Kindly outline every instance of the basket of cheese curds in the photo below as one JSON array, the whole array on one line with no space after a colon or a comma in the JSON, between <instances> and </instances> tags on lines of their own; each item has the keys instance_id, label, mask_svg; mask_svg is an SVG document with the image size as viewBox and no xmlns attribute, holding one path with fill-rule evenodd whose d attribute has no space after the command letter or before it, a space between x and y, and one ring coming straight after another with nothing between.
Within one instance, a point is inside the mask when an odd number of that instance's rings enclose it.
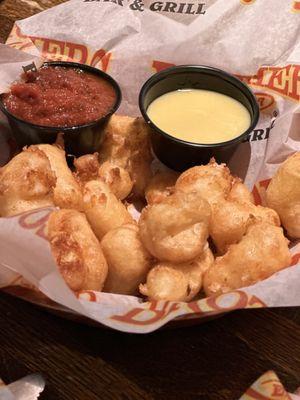
<instances>
[{"instance_id":1,"label":"basket of cheese curds","mask_svg":"<svg viewBox=\"0 0 300 400\"><path fill-rule=\"evenodd\" d=\"M29 269L21 278L14 276L14 287L22 286L31 291L40 290L62 305L69 307L69 297L73 297L71 309L95 319L95 311L100 322L120 329L152 328L178 316L216 313L237 308L269 305L260 292L270 297L267 281L270 281L270 290L286 290L283 278L293 274L295 260L288 244L300 238L299 205L300 153L295 153L284 161L271 180L265 193L265 205L255 204L253 195L238 177L233 175L224 163L219 164L213 159L207 164L192 167L180 173L164 168L153 171L147 124L141 119L114 115L105 127L105 138L97 153L83 155L75 159L73 171L69 167L61 144L44 144L28 146L10 160L0 171L1 259L4 270L10 267L15 271L13 252L33 253L36 245L41 253L50 252L54 263L43 272L43 258L32 260L40 265L33 271ZM53 292L55 280L64 279L62 294L72 291L62 302ZM22 258L22 268L26 269L27 259ZM24 243L17 242L24 231ZM91 314L86 303L93 303ZM31 273L38 284L33 286ZM56 276L51 278L54 269L58 270ZM280 271L285 275L275 278ZM262 290L259 283L266 283ZM19 233L14 240L15 230ZM254 290L251 296L251 284Z\"/></svg>"},{"instance_id":2,"label":"basket of cheese curds","mask_svg":"<svg viewBox=\"0 0 300 400\"><path fill-rule=\"evenodd\" d=\"M89 321L126 332L146 333L158 329L171 321L180 324L194 323L232 310L265 307L300 306L300 190L299 79L300 71L298 22L299 14L293 1L274 0L273 10L264 2L234 0L206 2L198 14L173 12L166 7L154 11L151 1L144 0L138 9L124 3L71 0L61 5L16 23L5 45L0 45L0 285L3 290L70 318ZM285 32L284 36L274 36L274 32Z\"/></svg>"}]
</instances>

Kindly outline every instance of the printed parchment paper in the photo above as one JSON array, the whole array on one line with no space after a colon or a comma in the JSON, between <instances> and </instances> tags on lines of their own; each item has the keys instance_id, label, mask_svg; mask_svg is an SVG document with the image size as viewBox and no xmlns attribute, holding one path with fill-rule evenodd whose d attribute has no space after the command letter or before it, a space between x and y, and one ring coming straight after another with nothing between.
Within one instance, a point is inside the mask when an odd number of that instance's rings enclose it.
<instances>
[{"instance_id":1,"label":"printed parchment paper","mask_svg":"<svg viewBox=\"0 0 300 400\"><path fill-rule=\"evenodd\" d=\"M72 0L61 5L16 23L5 45L0 45L0 92L5 91L21 71L21 67L34 61L39 65L44 59L59 60L72 60L93 65L109 73L120 83L124 99L119 112L130 115L139 115L137 100L139 90L144 81L155 72L175 64L196 64L211 65L228 71L249 84L255 93L260 106L261 116L256 128L235 154L230 162L232 171L245 179L246 184L252 189L257 203L263 203L265 191L270 179L282 161L296 151L300 151L300 116L297 112L300 96L300 0L216 0L181 2L177 1L129 0ZM293 260L290 267L253 286L220 296L186 303L164 302L143 303L140 298L103 293L89 292L80 293L77 298L66 286L55 267L44 232L49 210L41 210L11 218L0 218L0 282L3 287L19 283L21 275L59 305L113 328L124 331L145 333L157 329L169 321L178 318L201 318L241 308L284 306L300 306L299 284L300 280L300 246L294 243L291 249ZM0 163L4 164L14 152L14 145L6 119L0 116Z\"/></svg>"}]
</instances>

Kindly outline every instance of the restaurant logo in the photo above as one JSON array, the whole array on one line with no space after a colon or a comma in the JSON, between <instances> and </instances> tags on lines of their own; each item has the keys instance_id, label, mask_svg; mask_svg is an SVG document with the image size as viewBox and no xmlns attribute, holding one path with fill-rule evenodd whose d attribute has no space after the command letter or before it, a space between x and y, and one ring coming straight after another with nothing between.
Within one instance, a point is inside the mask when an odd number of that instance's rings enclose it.
<instances>
[{"instance_id":1,"label":"restaurant logo","mask_svg":"<svg viewBox=\"0 0 300 400\"><path fill-rule=\"evenodd\" d=\"M257 101L260 108L260 111L262 111L270 108L276 104L273 96L267 93L260 92L256 92L255 94L254 92Z\"/></svg>"},{"instance_id":2,"label":"restaurant logo","mask_svg":"<svg viewBox=\"0 0 300 400\"><path fill-rule=\"evenodd\" d=\"M250 85L256 88L266 88L271 91L291 100L298 102L300 101L300 65L292 64L280 67L270 66L261 67L255 75L249 76L237 75L238 78Z\"/></svg>"},{"instance_id":3,"label":"restaurant logo","mask_svg":"<svg viewBox=\"0 0 300 400\"><path fill-rule=\"evenodd\" d=\"M200 2L195 4L194 2L180 2L180 3L172 1L155 1L149 5L149 10L155 12L166 12L182 14L197 15L204 15L206 12L206 2ZM84 3L107 3L107 2L116 4L120 6L128 6L131 10L143 12L145 8L142 0L83 0Z\"/></svg>"},{"instance_id":4,"label":"restaurant logo","mask_svg":"<svg viewBox=\"0 0 300 400\"><path fill-rule=\"evenodd\" d=\"M52 210L47 209L43 210L38 209L21 215L18 222L21 227L25 229L33 230L36 235L39 236L44 239L48 240L47 237L47 231L46 233L47 226L47 222L52 211Z\"/></svg>"},{"instance_id":5,"label":"restaurant logo","mask_svg":"<svg viewBox=\"0 0 300 400\"><path fill-rule=\"evenodd\" d=\"M272 119L271 118L270 126L269 126L265 128L259 128L255 129L248 135L244 141L245 142L250 142L257 141L266 140L269 138L271 130L274 128L277 114L277 111L274 111L273 115L274 115Z\"/></svg>"},{"instance_id":6,"label":"restaurant logo","mask_svg":"<svg viewBox=\"0 0 300 400\"><path fill-rule=\"evenodd\" d=\"M130 310L124 315L114 315L110 317L112 320L133 325L145 326L153 324L165 319L169 320L182 315L196 314L200 316L213 315L243 308L260 308L266 306L264 302L255 296L239 290L228 293L199 300L188 303L180 303L165 301L152 301L144 304L145 307L135 308Z\"/></svg>"},{"instance_id":7,"label":"restaurant logo","mask_svg":"<svg viewBox=\"0 0 300 400\"><path fill-rule=\"evenodd\" d=\"M268 66L259 68L256 74L252 75L243 75L235 74L240 80L255 88L266 88L271 91L284 97L297 102L300 102L300 65L290 64L282 67ZM167 68L176 65L174 64L157 60L153 60L151 67L157 72L159 72ZM267 100L263 102L267 105Z\"/></svg>"},{"instance_id":8,"label":"restaurant logo","mask_svg":"<svg viewBox=\"0 0 300 400\"><path fill-rule=\"evenodd\" d=\"M83 64L87 64L105 71L109 70L108 69L112 53L111 52L107 52L103 49L99 49L95 51L84 45L76 43L63 41L40 37L23 35L19 27L15 25L7 41L7 44L19 50L27 50L34 47L38 49L43 57L49 60L56 61L75 61Z\"/></svg>"}]
</instances>

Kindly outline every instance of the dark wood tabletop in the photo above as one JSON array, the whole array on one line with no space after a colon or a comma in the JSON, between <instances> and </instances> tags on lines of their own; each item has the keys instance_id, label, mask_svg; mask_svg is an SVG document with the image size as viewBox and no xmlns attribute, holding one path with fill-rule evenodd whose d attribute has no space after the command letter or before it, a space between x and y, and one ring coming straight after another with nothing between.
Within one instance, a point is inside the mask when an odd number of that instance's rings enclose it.
<instances>
[{"instance_id":1,"label":"dark wood tabletop","mask_svg":"<svg viewBox=\"0 0 300 400\"><path fill-rule=\"evenodd\" d=\"M0 377L8 383L33 372L41 372L47 381L45 392L39 398L46 400L78 399L91 400L121 399L133 400L138 399L237 400L247 388L262 374L271 368L275 371L289 391L294 391L300 384L300 308L288 308L273 310L256 310L235 312L209 322L187 327L164 329L148 335L124 334L106 329L87 326L60 318L0 291ZM4 42L15 20L27 17L46 8L62 2L61 0L2 0L0 4L0 42Z\"/></svg>"}]
</instances>

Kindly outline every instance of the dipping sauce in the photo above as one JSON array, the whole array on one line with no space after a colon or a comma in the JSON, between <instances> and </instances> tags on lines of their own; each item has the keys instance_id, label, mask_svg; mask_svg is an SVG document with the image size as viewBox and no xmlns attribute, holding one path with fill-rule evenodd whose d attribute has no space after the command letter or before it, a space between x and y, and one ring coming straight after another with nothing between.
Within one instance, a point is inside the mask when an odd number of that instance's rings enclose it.
<instances>
[{"instance_id":1,"label":"dipping sauce","mask_svg":"<svg viewBox=\"0 0 300 400\"><path fill-rule=\"evenodd\" d=\"M4 105L9 112L19 118L33 124L54 127L70 127L90 123L106 115L113 107L116 101L116 93L113 86L103 78L91 73L78 69L68 67L54 66L43 66L36 72L27 72L22 76L22 80L13 84L10 89L10 92L3 95L3 101Z\"/></svg>"},{"instance_id":2,"label":"dipping sauce","mask_svg":"<svg viewBox=\"0 0 300 400\"><path fill-rule=\"evenodd\" d=\"M157 98L148 106L147 113L152 122L163 131L172 136L190 142L205 144L213 144L228 141L238 136L243 133L249 128L251 121L251 117L246 107L238 101L226 95L213 91L198 89L188 89L182 90L172 91Z\"/></svg>"}]
</instances>

